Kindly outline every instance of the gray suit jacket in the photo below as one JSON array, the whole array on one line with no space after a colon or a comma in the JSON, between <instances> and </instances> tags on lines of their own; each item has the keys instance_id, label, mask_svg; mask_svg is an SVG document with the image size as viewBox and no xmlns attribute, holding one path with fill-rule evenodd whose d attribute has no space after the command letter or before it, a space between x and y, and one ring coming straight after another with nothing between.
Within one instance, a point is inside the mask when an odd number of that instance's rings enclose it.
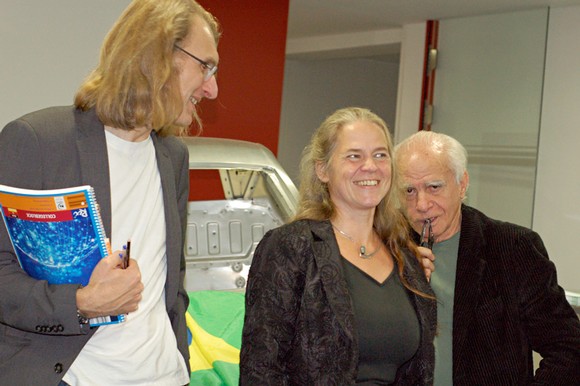
<instances>
[{"instance_id":1,"label":"gray suit jacket","mask_svg":"<svg viewBox=\"0 0 580 386\"><path fill-rule=\"evenodd\" d=\"M3 224L0 228L0 385L57 385L80 351L97 329L80 328L76 312L76 285L49 285L45 282L32 279L20 268ZM0 184L33 189L54 189L82 185L93 185L107 234L111 236L111 206L108 158L103 125L93 110L83 112L70 106L50 108L29 114L8 124L0 133ZM167 277L165 287L167 311L177 338L178 347L189 366L185 318L188 300L184 287L185 264L183 252L183 239L189 188L188 153L183 143L174 137L161 138L152 133L162 187L166 219ZM38 332L51 330L52 325L57 332Z\"/></svg>"}]
</instances>

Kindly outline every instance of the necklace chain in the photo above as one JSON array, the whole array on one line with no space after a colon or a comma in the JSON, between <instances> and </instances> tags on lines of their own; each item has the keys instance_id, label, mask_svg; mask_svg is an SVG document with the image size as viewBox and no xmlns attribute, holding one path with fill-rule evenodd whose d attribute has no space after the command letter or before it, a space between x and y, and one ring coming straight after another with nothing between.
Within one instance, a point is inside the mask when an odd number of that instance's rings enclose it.
<instances>
[{"instance_id":1,"label":"necklace chain","mask_svg":"<svg viewBox=\"0 0 580 386\"><path fill-rule=\"evenodd\" d=\"M367 254L366 252L366 248L364 244L361 244L359 248L359 257L363 258L364 259L369 259L375 255L381 248L381 245L378 246L376 250L372 252ZM333 224L332 223L333 228L337 230L341 235L350 240L353 244L357 244L353 238L345 232L340 229Z\"/></svg>"}]
</instances>

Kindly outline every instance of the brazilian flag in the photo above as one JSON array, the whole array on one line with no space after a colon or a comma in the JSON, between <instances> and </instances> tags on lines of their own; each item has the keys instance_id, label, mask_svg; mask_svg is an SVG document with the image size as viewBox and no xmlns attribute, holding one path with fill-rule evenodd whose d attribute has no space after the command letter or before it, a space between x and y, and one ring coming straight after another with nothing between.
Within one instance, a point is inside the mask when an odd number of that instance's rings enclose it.
<instances>
[{"instance_id":1,"label":"brazilian flag","mask_svg":"<svg viewBox=\"0 0 580 386\"><path fill-rule=\"evenodd\" d=\"M186 315L188 332L191 374L190 386L223 386L238 385L239 377L239 357L241 345L241 338L244 319L244 293L221 291L196 291L189 293L190 303Z\"/></svg>"}]
</instances>

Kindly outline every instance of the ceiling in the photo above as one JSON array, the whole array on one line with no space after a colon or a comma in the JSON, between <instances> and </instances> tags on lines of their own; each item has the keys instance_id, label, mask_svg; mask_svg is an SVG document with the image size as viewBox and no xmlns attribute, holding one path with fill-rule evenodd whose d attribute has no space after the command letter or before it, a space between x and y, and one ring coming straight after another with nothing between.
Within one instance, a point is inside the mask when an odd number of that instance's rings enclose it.
<instances>
[{"instance_id":1,"label":"ceiling","mask_svg":"<svg viewBox=\"0 0 580 386\"><path fill-rule=\"evenodd\" d=\"M367 31L397 28L405 24L433 20L517 11L549 6L563 6L580 4L580 0L290 0L288 28L288 35L289 39Z\"/></svg>"}]
</instances>

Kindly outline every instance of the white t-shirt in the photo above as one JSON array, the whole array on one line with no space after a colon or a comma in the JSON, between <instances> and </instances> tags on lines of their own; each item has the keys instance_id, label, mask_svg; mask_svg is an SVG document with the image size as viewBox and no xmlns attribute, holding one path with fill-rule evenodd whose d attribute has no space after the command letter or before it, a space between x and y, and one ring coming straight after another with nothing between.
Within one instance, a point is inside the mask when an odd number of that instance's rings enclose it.
<instances>
[{"instance_id":1,"label":"white t-shirt","mask_svg":"<svg viewBox=\"0 0 580 386\"><path fill-rule=\"evenodd\" d=\"M136 312L128 314L125 323L101 326L85 346L64 377L64 381L72 385L162 385L173 386L189 384L189 376L184 359L177 347L176 339L166 310L164 290L167 270L166 251L166 233L163 196L153 143L150 137L141 142L128 142L106 131L111 186L112 216L112 250L121 250L126 241L131 239L131 257L138 261L144 286L143 298Z\"/></svg>"}]
</instances>

